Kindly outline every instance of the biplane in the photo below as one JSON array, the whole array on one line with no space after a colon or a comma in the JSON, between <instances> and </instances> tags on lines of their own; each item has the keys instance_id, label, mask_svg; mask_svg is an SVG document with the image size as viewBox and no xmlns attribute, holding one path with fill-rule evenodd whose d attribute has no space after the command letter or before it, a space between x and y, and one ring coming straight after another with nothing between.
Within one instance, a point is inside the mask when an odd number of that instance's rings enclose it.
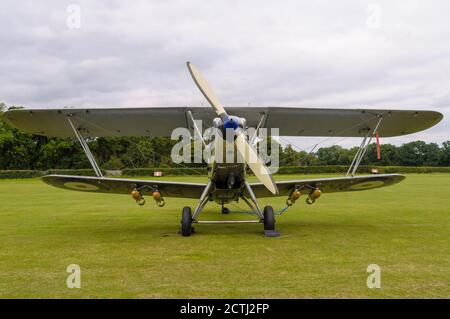
<instances>
[{"instance_id":1,"label":"biplane","mask_svg":"<svg viewBox=\"0 0 450 319\"><path fill-rule=\"evenodd\" d=\"M96 193L128 194L140 205L145 204L145 196L151 196L158 206L164 206L166 198L190 198L198 201L194 209L183 207L181 214L181 236L190 236L193 232L193 225L204 223L263 223L265 236L278 236L275 226L275 213L272 206L260 207L257 198L281 196L285 197L287 206L293 205L301 197L305 197L308 204L312 204L323 194L374 189L395 184L406 178L400 174L354 175L373 137L389 137L405 135L428 129L438 123L444 117L439 112L420 110L365 109L342 109L290 107L223 107L211 88L194 65L187 61L188 69L195 83L211 107L157 107L135 108L81 108L41 109L29 108L8 110L3 116L13 126L30 133L52 137L73 137L77 138L92 166L96 176L49 175L42 178L45 183L65 189ZM232 131L232 139L226 142L231 143L244 160L225 162L213 157L208 163L208 183L175 182L158 180L144 180L104 177L86 141L87 137L170 136L174 129L184 127L192 131L199 130L196 120L211 124L219 131ZM249 127L264 128L278 128L280 136L360 137L362 141L346 175L341 177L275 181L270 171L257 153L255 145L249 141L246 131ZM250 220L238 220L208 221L199 219L200 213L208 202L215 202L222 207L222 213L227 214L230 210L224 205L241 200L248 205L255 218ZM248 182L247 169L252 171L259 182Z\"/></svg>"}]
</instances>

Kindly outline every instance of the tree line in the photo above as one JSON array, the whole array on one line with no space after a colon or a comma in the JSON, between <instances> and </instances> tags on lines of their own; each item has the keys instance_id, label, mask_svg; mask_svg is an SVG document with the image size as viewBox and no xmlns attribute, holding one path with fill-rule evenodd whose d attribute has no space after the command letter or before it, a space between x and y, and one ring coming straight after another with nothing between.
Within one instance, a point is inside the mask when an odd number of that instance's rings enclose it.
<instances>
[{"instance_id":1,"label":"tree line","mask_svg":"<svg viewBox=\"0 0 450 319\"><path fill-rule=\"evenodd\" d=\"M75 169L90 168L90 164L77 140L73 138L52 138L24 133L7 125L2 116L3 111L7 108L0 102L0 170L27 169L36 170L59 169ZM181 166L171 162L171 149L178 141L172 140L168 137L134 137L102 138L87 139L88 144L99 165L103 169L143 168L150 167L170 167ZM387 144L381 144L381 160L377 159L376 143L370 144L360 164L365 165L408 166L450 166L450 141L446 141L440 146L435 143L426 143L422 141L414 141L398 146ZM319 148L315 153L309 153L302 151L298 152L290 145L283 147L278 143L280 166L337 165L349 165L357 152L358 146L347 149L337 145ZM196 164L184 164L180 165L186 167L204 166L206 163Z\"/></svg>"}]
</instances>

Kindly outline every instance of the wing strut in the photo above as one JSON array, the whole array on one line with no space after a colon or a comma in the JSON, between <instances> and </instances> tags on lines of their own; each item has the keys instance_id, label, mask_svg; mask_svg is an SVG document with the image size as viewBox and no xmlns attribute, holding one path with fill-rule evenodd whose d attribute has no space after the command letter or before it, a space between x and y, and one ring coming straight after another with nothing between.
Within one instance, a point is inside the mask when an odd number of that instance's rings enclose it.
<instances>
[{"instance_id":1,"label":"wing strut","mask_svg":"<svg viewBox=\"0 0 450 319\"><path fill-rule=\"evenodd\" d=\"M102 173L98 165L95 160L95 159L88 146L88 145L85 140L81 135L79 131L76 129L71 120L68 116L67 119L74 132L74 133L81 145L86 155L94 170L97 177L103 177Z\"/></svg>"},{"instance_id":2,"label":"wing strut","mask_svg":"<svg viewBox=\"0 0 450 319\"><path fill-rule=\"evenodd\" d=\"M383 118L384 117L380 116L377 124L374 130L372 130L368 129L368 131L361 144L351 163L346 175L347 177L351 171L351 176L354 176L358 167L359 167L360 163L366 152L368 147L370 144L372 140L374 135L378 130L378 128ZM367 138L369 138L368 142L366 143Z\"/></svg>"}]
</instances>

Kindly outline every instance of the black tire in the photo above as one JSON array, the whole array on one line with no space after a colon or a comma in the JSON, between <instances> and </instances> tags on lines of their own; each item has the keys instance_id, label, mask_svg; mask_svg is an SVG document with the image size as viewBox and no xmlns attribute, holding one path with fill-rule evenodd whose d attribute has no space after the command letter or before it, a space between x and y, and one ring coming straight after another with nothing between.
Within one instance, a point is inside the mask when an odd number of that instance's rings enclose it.
<instances>
[{"instance_id":1,"label":"black tire","mask_svg":"<svg viewBox=\"0 0 450 319\"><path fill-rule=\"evenodd\" d=\"M265 206L264 209L264 230L275 230L275 217L273 209L271 206Z\"/></svg>"},{"instance_id":2,"label":"black tire","mask_svg":"<svg viewBox=\"0 0 450 319\"><path fill-rule=\"evenodd\" d=\"M228 208L224 207L222 209L222 214L229 214L230 212L230 210Z\"/></svg>"},{"instance_id":3,"label":"black tire","mask_svg":"<svg viewBox=\"0 0 450 319\"><path fill-rule=\"evenodd\" d=\"M182 236L190 236L192 233L192 219L191 208L189 207L184 207L182 211L181 226L181 232Z\"/></svg>"}]
</instances>

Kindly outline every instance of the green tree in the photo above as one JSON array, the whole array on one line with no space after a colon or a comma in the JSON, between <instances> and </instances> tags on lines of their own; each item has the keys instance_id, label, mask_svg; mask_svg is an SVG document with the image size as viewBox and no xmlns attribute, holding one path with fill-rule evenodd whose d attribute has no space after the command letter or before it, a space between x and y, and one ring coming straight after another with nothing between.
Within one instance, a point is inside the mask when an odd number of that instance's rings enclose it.
<instances>
[{"instance_id":1,"label":"green tree","mask_svg":"<svg viewBox=\"0 0 450 319\"><path fill-rule=\"evenodd\" d=\"M365 164L380 165L387 166L398 165L400 164L399 160L398 149L395 145L389 144L380 144L380 160L377 159L377 148L376 143L373 143L368 146L363 162L361 163Z\"/></svg>"},{"instance_id":2,"label":"green tree","mask_svg":"<svg viewBox=\"0 0 450 319\"><path fill-rule=\"evenodd\" d=\"M422 166L426 160L426 143L422 141L416 141L404 144L399 148L399 155L400 165L409 166Z\"/></svg>"},{"instance_id":3,"label":"green tree","mask_svg":"<svg viewBox=\"0 0 450 319\"><path fill-rule=\"evenodd\" d=\"M426 166L437 166L440 164L440 160L442 156L442 149L435 143L429 143L424 146L425 157L423 165Z\"/></svg>"},{"instance_id":4,"label":"green tree","mask_svg":"<svg viewBox=\"0 0 450 319\"><path fill-rule=\"evenodd\" d=\"M300 154L296 151L294 150L290 144L288 144L282 151L280 154L280 163L285 166L295 166L300 164Z\"/></svg>"},{"instance_id":5,"label":"green tree","mask_svg":"<svg viewBox=\"0 0 450 319\"><path fill-rule=\"evenodd\" d=\"M447 142L444 142L441 150L441 154L440 158L439 163L441 166L450 166L450 141L445 141Z\"/></svg>"},{"instance_id":6,"label":"green tree","mask_svg":"<svg viewBox=\"0 0 450 319\"><path fill-rule=\"evenodd\" d=\"M57 168L90 168L90 165L76 138L51 138L29 134L13 128L7 125L3 118L3 113L6 109L6 105L0 102L0 169L39 169L43 170ZM171 151L176 142L168 137L100 137L98 138L88 138L87 142L101 168L110 169L120 169L126 167L142 167L177 166L171 162ZM390 144L381 144L381 159L377 160L376 143L369 145L361 164L376 165L407 165L414 166L431 165L450 166L450 141L444 142L441 148L435 143L426 143L422 141L414 141L398 147ZM318 149L315 155L303 151L297 152L290 144L283 148L279 143L275 143L279 150L280 165L349 165L359 147L345 149L338 145ZM199 163L184 164L181 166L194 167L204 166L205 162ZM268 154L271 154L271 137L268 137ZM20 108L15 105L10 108Z\"/></svg>"},{"instance_id":7,"label":"green tree","mask_svg":"<svg viewBox=\"0 0 450 319\"><path fill-rule=\"evenodd\" d=\"M338 145L334 145L330 147L321 148L317 151L316 155L319 162L328 165L345 165L350 164L352 157L352 151L345 149Z\"/></svg>"}]
</instances>

